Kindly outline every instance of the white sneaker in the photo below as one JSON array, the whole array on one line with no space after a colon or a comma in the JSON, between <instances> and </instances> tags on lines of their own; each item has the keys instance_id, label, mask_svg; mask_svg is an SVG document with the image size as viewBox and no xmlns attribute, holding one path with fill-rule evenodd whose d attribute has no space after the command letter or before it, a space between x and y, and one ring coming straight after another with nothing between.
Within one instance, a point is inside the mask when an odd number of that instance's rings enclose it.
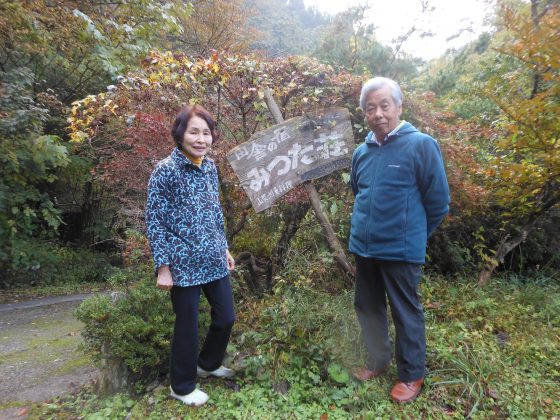
<instances>
[{"instance_id":1,"label":"white sneaker","mask_svg":"<svg viewBox=\"0 0 560 420\"><path fill-rule=\"evenodd\" d=\"M170 396L182 402L187 405L194 406L198 407L204 405L208 401L209 397L207 394L199 389L196 389L190 393L186 395L180 395L176 394L170 386Z\"/></svg>"},{"instance_id":2,"label":"white sneaker","mask_svg":"<svg viewBox=\"0 0 560 420\"><path fill-rule=\"evenodd\" d=\"M230 378L234 376L235 375L235 371L231 369L227 368L222 365L218 368L212 371L207 371L197 366L197 372L198 376L205 378L209 376L212 376L220 378Z\"/></svg>"}]
</instances>

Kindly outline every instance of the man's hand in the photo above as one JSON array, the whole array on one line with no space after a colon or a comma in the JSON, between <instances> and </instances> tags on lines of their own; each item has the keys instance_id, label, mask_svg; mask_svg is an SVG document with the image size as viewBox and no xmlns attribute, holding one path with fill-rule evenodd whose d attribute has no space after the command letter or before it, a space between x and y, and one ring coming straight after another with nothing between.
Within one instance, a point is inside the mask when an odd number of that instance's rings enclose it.
<instances>
[{"instance_id":1,"label":"man's hand","mask_svg":"<svg viewBox=\"0 0 560 420\"><path fill-rule=\"evenodd\" d=\"M234 259L229 252L229 250L226 250L226 255L228 270L232 271L235 267L235 261Z\"/></svg>"},{"instance_id":2,"label":"man's hand","mask_svg":"<svg viewBox=\"0 0 560 420\"><path fill-rule=\"evenodd\" d=\"M171 273L169 267L166 265L159 267L158 272L156 287L165 290L169 290L171 289L173 285L173 281Z\"/></svg>"}]
</instances>

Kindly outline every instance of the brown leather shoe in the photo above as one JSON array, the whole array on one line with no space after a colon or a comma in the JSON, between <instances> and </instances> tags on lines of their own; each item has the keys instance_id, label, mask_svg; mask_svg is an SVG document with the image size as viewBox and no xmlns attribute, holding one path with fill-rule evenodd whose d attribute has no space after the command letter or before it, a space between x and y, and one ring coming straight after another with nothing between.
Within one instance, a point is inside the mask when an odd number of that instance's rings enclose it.
<instances>
[{"instance_id":1,"label":"brown leather shoe","mask_svg":"<svg viewBox=\"0 0 560 420\"><path fill-rule=\"evenodd\" d=\"M421 391L423 384L424 378L419 378L421 379L415 381L409 382L397 382L392 389L390 395L393 401L397 403L406 403L411 402L417 398Z\"/></svg>"},{"instance_id":2,"label":"brown leather shoe","mask_svg":"<svg viewBox=\"0 0 560 420\"><path fill-rule=\"evenodd\" d=\"M352 374L354 378L360 381L365 381L370 380L383 374L390 368L390 362L387 365L377 370L370 370L367 366L363 366L353 370Z\"/></svg>"}]
</instances>

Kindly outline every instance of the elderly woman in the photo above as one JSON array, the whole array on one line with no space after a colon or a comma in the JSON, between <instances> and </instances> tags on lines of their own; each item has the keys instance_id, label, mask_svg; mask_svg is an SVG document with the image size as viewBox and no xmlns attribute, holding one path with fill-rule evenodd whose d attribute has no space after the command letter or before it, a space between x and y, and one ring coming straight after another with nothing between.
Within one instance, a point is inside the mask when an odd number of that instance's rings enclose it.
<instances>
[{"instance_id":1,"label":"elderly woman","mask_svg":"<svg viewBox=\"0 0 560 420\"><path fill-rule=\"evenodd\" d=\"M208 395L196 387L197 376L228 378L234 375L234 371L223 366L223 360L235 317L232 292L228 271L234 268L234 260L228 250L224 230L224 220L219 200L218 177L215 163L206 156L212 144L217 140L216 125L211 115L200 104L186 107L179 112L172 127L172 135L177 146L169 156L157 164L150 177L146 210L146 225L157 276L157 287L169 291L174 312L176 316L170 357L171 396L189 405L200 406L208 401ZM201 290L211 306L211 324L202 349L198 353L198 308Z\"/></svg>"}]
</instances>

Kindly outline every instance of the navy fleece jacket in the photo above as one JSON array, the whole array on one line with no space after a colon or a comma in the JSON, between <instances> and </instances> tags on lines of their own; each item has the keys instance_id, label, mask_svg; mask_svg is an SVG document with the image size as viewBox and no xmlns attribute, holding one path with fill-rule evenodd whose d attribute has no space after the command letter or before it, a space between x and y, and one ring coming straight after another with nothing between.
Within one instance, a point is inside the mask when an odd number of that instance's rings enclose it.
<instances>
[{"instance_id":1,"label":"navy fleece jacket","mask_svg":"<svg viewBox=\"0 0 560 420\"><path fill-rule=\"evenodd\" d=\"M349 248L351 252L363 257L423 264L425 260L427 238L433 233L449 210L449 190L439 146L433 138L420 132L409 123L404 123L396 132L388 137L382 147L371 139L371 133L353 153L351 184L355 197L352 216Z\"/></svg>"}]
</instances>

